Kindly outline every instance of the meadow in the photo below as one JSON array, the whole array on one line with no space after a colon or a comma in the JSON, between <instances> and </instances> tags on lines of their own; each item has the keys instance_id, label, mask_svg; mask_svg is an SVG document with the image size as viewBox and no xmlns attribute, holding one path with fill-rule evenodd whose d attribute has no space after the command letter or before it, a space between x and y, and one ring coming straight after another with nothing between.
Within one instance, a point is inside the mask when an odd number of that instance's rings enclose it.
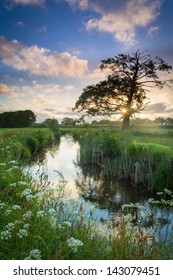
<instances>
[{"instance_id":1,"label":"meadow","mask_svg":"<svg viewBox=\"0 0 173 280\"><path fill-rule=\"evenodd\" d=\"M54 134L48 129L31 129L0 129L0 204L0 259L10 260L17 259L25 259L29 260L44 259L52 260L57 259L130 259L172 259L172 239L159 243L154 240L154 234L151 228L139 227L140 220L134 225L130 211L124 213L121 218L117 218L116 224L96 224L93 218L94 208L92 204L90 210L87 214L81 201L67 198L64 195L64 188L66 184L63 175L59 173L59 178L57 181L57 186L53 186L46 175L42 173L37 181L28 173L24 172L24 160L28 160L41 149L55 141ZM168 130L158 131L158 135L153 131L144 132L139 130L127 133L122 135L120 131L113 131L93 129L86 129L78 128L73 130L75 136L81 142L81 164L98 164L104 169L106 164L110 164L111 172L108 171L107 176L112 176L112 168L111 164L115 164L115 157L125 157L130 152L132 153L127 160L131 157L136 160L139 160L139 154L143 162L149 156L148 151L146 156L145 146L149 149L152 158L160 161L160 159L171 162L172 156L172 131ZM124 148L128 148L128 153L124 155ZM164 183L164 189L169 186ZM134 143L132 147L130 139ZM151 188L155 191L155 186ZM140 185L141 181L136 183ZM72 130L67 128L66 131ZM172 191L170 195L172 199Z\"/></svg>"}]
</instances>

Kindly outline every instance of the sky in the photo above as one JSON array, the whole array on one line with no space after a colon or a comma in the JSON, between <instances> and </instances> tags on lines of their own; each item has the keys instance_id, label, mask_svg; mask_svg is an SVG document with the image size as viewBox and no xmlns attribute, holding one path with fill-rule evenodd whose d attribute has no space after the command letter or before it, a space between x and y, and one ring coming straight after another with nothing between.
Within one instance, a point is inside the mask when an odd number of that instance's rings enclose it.
<instances>
[{"instance_id":1,"label":"sky","mask_svg":"<svg viewBox=\"0 0 173 280\"><path fill-rule=\"evenodd\" d=\"M82 115L71 110L85 87L105 79L107 75L106 71L100 71L101 60L113 57L119 53L130 54L138 50L143 51L148 50L152 58L158 56L164 59L169 65L173 65L173 0L0 0L0 7L0 112L31 109L37 116L37 122L41 122L48 118L56 118L60 122L65 117L78 118ZM150 102L146 108L138 117L153 119L157 117L173 117L173 91L167 87L161 90L153 88L148 96ZM172 72L167 78L173 78ZM119 118L117 115L114 119Z\"/></svg>"}]
</instances>

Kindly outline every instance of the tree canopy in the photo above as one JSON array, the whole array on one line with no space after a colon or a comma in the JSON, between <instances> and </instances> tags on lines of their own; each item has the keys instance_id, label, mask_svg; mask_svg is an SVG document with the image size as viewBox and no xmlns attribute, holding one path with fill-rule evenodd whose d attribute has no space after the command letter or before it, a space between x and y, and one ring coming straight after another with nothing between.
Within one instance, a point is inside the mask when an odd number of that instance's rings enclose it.
<instances>
[{"instance_id":1,"label":"tree canopy","mask_svg":"<svg viewBox=\"0 0 173 280\"><path fill-rule=\"evenodd\" d=\"M101 61L100 70L109 69L110 73L106 79L94 85L90 85L85 88L77 101L73 110L77 110L79 112L84 111L88 115L94 116L95 115L106 115L110 116L114 114L121 114L123 118L123 129L129 128L130 117L136 113L144 110L148 102L146 101L148 93L152 87L157 87L161 89L165 84L169 85L169 81L167 80L162 81L159 76L159 73L165 71L169 73L173 66L168 65L163 59L158 57L151 59L151 57L147 51L141 52L139 50L131 55L119 54L113 58L109 58Z\"/></svg>"},{"instance_id":2,"label":"tree canopy","mask_svg":"<svg viewBox=\"0 0 173 280\"><path fill-rule=\"evenodd\" d=\"M24 110L26 111L18 110L20 111L9 112L5 112L1 114L0 115L0 127L5 128L13 128L28 127L32 125L36 120L36 115L30 110Z\"/></svg>"}]
</instances>

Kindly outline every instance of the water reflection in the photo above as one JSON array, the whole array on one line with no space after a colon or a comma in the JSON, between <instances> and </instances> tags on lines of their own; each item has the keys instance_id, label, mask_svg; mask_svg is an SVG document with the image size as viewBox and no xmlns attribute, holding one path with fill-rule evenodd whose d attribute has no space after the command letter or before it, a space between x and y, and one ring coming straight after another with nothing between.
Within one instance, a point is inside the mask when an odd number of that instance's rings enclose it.
<instances>
[{"instance_id":1,"label":"water reflection","mask_svg":"<svg viewBox=\"0 0 173 280\"><path fill-rule=\"evenodd\" d=\"M171 238L170 233L171 235L173 224L173 210L165 208L160 208L155 206L151 206L147 201L150 195L139 189L135 188L123 181L118 182L114 179L107 179L102 171L96 166L86 166L82 168L77 165L77 156L80 148L78 142L74 140L71 135L66 135L61 137L60 142L46 151L36 159L30 163L29 169L32 174L40 173L45 173L48 177L55 185L58 184L59 179L56 171L61 172L67 182L65 189L65 195L72 198L79 199L84 202L86 214L89 212L91 202L95 206L94 219L97 221L104 221L110 219L114 219L116 215L120 215L122 211L121 205L126 204L134 203L138 202L146 211L151 211L152 215L148 222L152 226L156 228L156 235L159 240L163 240L166 238Z\"/></svg>"}]
</instances>

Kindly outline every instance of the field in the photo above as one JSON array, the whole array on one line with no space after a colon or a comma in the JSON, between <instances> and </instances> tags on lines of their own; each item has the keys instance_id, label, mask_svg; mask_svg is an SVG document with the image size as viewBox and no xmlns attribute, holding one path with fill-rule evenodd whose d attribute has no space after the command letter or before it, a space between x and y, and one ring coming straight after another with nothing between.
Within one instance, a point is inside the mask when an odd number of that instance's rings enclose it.
<instances>
[{"instance_id":1,"label":"field","mask_svg":"<svg viewBox=\"0 0 173 280\"><path fill-rule=\"evenodd\" d=\"M52 188L52 184L44 174L40 174L40 181L35 181L30 174L26 174L23 169L24 165L24 159L28 160L36 153L46 145L50 145L54 140L53 132L48 129L0 129L0 147L1 151L0 158L0 226L0 259L68 259L172 259L172 239L158 244L155 240L151 228L141 228L134 226L130 214L124 214L117 222L116 228L109 224L96 224L93 218L94 209L91 205L90 214L86 213L80 200L65 199L63 192L66 183L63 174L59 174L59 181L56 187ZM172 159L172 145L173 131L169 129L161 129L153 130L135 129L122 134L120 130L89 128L62 128L61 133L72 131L81 144L81 153L80 164L100 164L107 176L117 176L111 172L116 172L117 158L124 169L124 159L128 162L125 169L117 174L124 177L125 171L132 176L126 180L131 180L140 187L145 187L149 191L168 190L167 194L172 198L172 179L170 170ZM161 162L166 171L164 181L164 186L146 185L142 182L135 182L135 172L131 169L132 163L136 162L142 163L148 172L149 164L153 164L154 168L151 172L155 171ZM138 171L142 172L140 165Z\"/></svg>"}]
</instances>

